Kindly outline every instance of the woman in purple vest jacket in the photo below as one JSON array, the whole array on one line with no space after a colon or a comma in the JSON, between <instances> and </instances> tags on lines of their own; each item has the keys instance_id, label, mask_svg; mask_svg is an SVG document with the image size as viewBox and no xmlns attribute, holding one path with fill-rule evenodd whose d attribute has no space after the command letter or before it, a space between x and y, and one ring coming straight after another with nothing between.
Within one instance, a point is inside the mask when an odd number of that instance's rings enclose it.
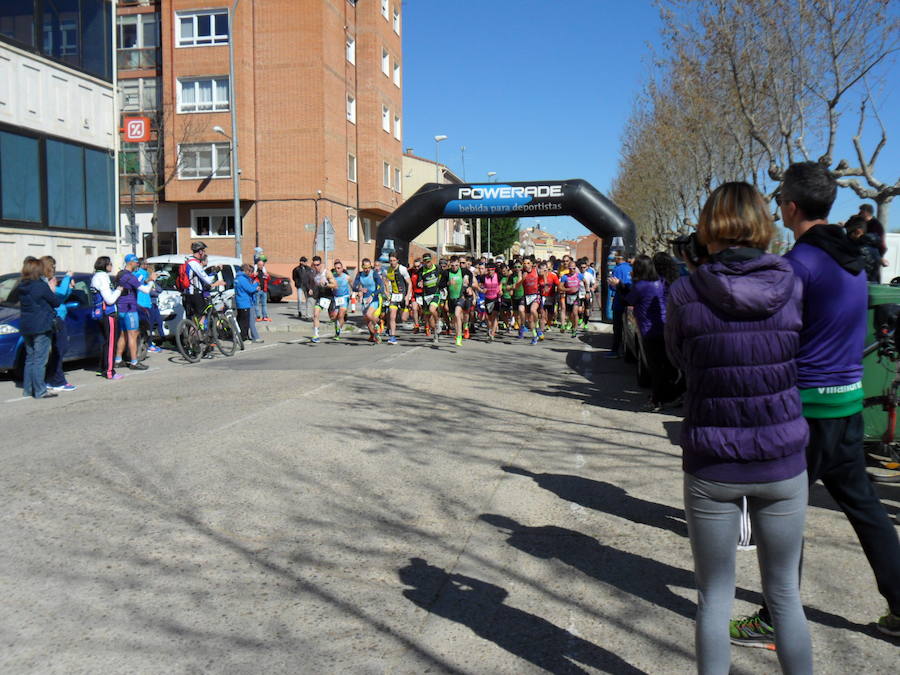
<instances>
[{"instance_id":1,"label":"woman in purple vest jacket","mask_svg":"<svg viewBox=\"0 0 900 675\"><path fill-rule=\"evenodd\" d=\"M683 452L684 498L699 597L696 624L696 648L699 673L729 673L730 663L729 622L735 587L735 556L743 496L748 499L766 600L772 606L778 658L784 673L812 673L811 644L799 593L799 564L808 491L805 458L808 433L796 384L796 359L802 322L800 285L786 260L764 252L775 231L764 199L747 183L725 183L713 192L701 212L697 237L710 250L710 261L670 287L665 338L671 359L687 376L686 415L681 437Z\"/></svg>"}]
</instances>

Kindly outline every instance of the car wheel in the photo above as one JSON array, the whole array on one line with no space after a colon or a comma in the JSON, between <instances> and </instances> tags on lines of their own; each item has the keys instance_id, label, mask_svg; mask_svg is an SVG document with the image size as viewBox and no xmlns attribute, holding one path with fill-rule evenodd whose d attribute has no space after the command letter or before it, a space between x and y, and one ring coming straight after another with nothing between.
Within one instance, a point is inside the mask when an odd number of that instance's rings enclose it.
<instances>
[{"instance_id":1,"label":"car wheel","mask_svg":"<svg viewBox=\"0 0 900 675\"><path fill-rule=\"evenodd\" d=\"M273 296L269 293L269 302L275 303L279 303L283 301L283 296Z\"/></svg>"}]
</instances>

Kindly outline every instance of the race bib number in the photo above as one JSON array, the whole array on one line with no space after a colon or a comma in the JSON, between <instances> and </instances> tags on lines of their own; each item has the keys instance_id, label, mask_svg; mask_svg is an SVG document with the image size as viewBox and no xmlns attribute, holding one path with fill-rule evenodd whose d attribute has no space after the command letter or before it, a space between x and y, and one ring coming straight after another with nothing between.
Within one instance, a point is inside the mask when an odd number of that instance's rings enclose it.
<instances>
[{"instance_id":1,"label":"race bib number","mask_svg":"<svg viewBox=\"0 0 900 675\"><path fill-rule=\"evenodd\" d=\"M392 293L390 297L391 304L392 303L399 303L403 301L404 295L401 293Z\"/></svg>"},{"instance_id":2,"label":"race bib number","mask_svg":"<svg viewBox=\"0 0 900 675\"><path fill-rule=\"evenodd\" d=\"M335 306L338 308L347 307L347 296L341 296L334 299Z\"/></svg>"},{"instance_id":3,"label":"race bib number","mask_svg":"<svg viewBox=\"0 0 900 675\"><path fill-rule=\"evenodd\" d=\"M447 297L447 289L443 289L440 291L440 295L441 299L446 299Z\"/></svg>"},{"instance_id":4,"label":"race bib number","mask_svg":"<svg viewBox=\"0 0 900 675\"><path fill-rule=\"evenodd\" d=\"M578 298L580 299L584 299L586 296L586 292L582 289L581 288L578 292Z\"/></svg>"},{"instance_id":5,"label":"race bib number","mask_svg":"<svg viewBox=\"0 0 900 675\"><path fill-rule=\"evenodd\" d=\"M567 305L574 305L576 301L577 298L575 294L570 294L572 295L567 295L566 300Z\"/></svg>"},{"instance_id":6,"label":"race bib number","mask_svg":"<svg viewBox=\"0 0 900 675\"><path fill-rule=\"evenodd\" d=\"M423 297L421 296L415 296L415 303L420 306L423 305Z\"/></svg>"},{"instance_id":7,"label":"race bib number","mask_svg":"<svg viewBox=\"0 0 900 675\"><path fill-rule=\"evenodd\" d=\"M533 295L530 294L525 296L525 301L527 305L530 305L538 300L539 296L537 294L533 294Z\"/></svg>"},{"instance_id":8,"label":"race bib number","mask_svg":"<svg viewBox=\"0 0 900 675\"><path fill-rule=\"evenodd\" d=\"M331 299L329 298L320 298L318 302L318 304L321 308L326 310L329 309L331 303Z\"/></svg>"},{"instance_id":9,"label":"race bib number","mask_svg":"<svg viewBox=\"0 0 900 675\"><path fill-rule=\"evenodd\" d=\"M436 305L440 303L440 299L437 294L432 294L430 295L424 296L424 303L429 305L434 304Z\"/></svg>"}]
</instances>

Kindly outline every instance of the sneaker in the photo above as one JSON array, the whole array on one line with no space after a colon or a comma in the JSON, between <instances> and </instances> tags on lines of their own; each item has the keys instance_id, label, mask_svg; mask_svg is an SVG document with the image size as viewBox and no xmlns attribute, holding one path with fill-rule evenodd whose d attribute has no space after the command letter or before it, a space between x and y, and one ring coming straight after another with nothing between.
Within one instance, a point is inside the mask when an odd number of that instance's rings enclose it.
<instances>
[{"instance_id":1,"label":"sneaker","mask_svg":"<svg viewBox=\"0 0 900 675\"><path fill-rule=\"evenodd\" d=\"M533 345L534 345L538 344L539 340L537 336L535 334L531 340L530 344Z\"/></svg>"},{"instance_id":2,"label":"sneaker","mask_svg":"<svg viewBox=\"0 0 900 675\"><path fill-rule=\"evenodd\" d=\"M136 370L148 370L149 367L145 364L138 362L130 362L127 364L129 369Z\"/></svg>"},{"instance_id":3,"label":"sneaker","mask_svg":"<svg viewBox=\"0 0 900 675\"><path fill-rule=\"evenodd\" d=\"M429 325L426 325L425 328L425 335L427 336L431 336L431 329Z\"/></svg>"},{"instance_id":4,"label":"sneaker","mask_svg":"<svg viewBox=\"0 0 900 675\"><path fill-rule=\"evenodd\" d=\"M729 622L729 630L731 643L741 646L766 649L775 651L775 632L774 628L761 619L758 613L751 616L743 617Z\"/></svg>"},{"instance_id":5,"label":"sneaker","mask_svg":"<svg viewBox=\"0 0 900 675\"><path fill-rule=\"evenodd\" d=\"M518 338L520 339L524 338L525 330L524 326L518 329Z\"/></svg>"},{"instance_id":6,"label":"sneaker","mask_svg":"<svg viewBox=\"0 0 900 675\"><path fill-rule=\"evenodd\" d=\"M256 318L255 321L257 322L261 322L264 320L261 318Z\"/></svg>"},{"instance_id":7,"label":"sneaker","mask_svg":"<svg viewBox=\"0 0 900 675\"><path fill-rule=\"evenodd\" d=\"M271 322L271 319L268 317L264 317L262 320L262 321L267 322Z\"/></svg>"},{"instance_id":8,"label":"sneaker","mask_svg":"<svg viewBox=\"0 0 900 675\"><path fill-rule=\"evenodd\" d=\"M390 336L387 342L387 343L391 345L395 345L397 344L397 340L395 336Z\"/></svg>"},{"instance_id":9,"label":"sneaker","mask_svg":"<svg viewBox=\"0 0 900 675\"><path fill-rule=\"evenodd\" d=\"M900 615L889 613L879 619L876 625L877 629L884 634L896 637L900 637Z\"/></svg>"},{"instance_id":10,"label":"sneaker","mask_svg":"<svg viewBox=\"0 0 900 675\"><path fill-rule=\"evenodd\" d=\"M432 339L434 345L438 345L439 339L439 332L435 331L433 334Z\"/></svg>"},{"instance_id":11,"label":"sneaker","mask_svg":"<svg viewBox=\"0 0 900 675\"><path fill-rule=\"evenodd\" d=\"M463 336L461 335L457 335L455 341L457 346L462 346L463 342Z\"/></svg>"},{"instance_id":12,"label":"sneaker","mask_svg":"<svg viewBox=\"0 0 900 675\"><path fill-rule=\"evenodd\" d=\"M544 339L544 333L539 331L537 334L537 338L539 341L543 341Z\"/></svg>"},{"instance_id":13,"label":"sneaker","mask_svg":"<svg viewBox=\"0 0 900 675\"><path fill-rule=\"evenodd\" d=\"M104 379L113 380L119 380L124 379L124 375L117 373L116 373L111 376Z\"/></svg>"},{"instance_id":14,"label":"sneaker","mask_svg":"<svg viewBox=\"0 0 900 675\"><path fill-rule=\"evenodd\" d=\"M41 399L42 399L58 397L58 394L52 391L48 390L41 396L36 397L34 398Z\"/></svg>"},{"instance_id":15,"label":"sneaker","mask_svg":"<svg viewBox=\"0 0 900 675\"><path fill-rule=\"evenodd\" d=\"M259 338L257 338L252 340L253 343L264 343L264 340Z\"/></svg>"},{"instance_id":16,"label":"sneaker","mask_svg":"<svg viewBox=\"0 0 900 675\"><path fill-rule=\"evenodd\" d=\"M77 386L69 383L66 383L66 384L60 387L54 387L53 390L56 391L73 391L77 389Z\"/></svg>"},{"instance_id":17,"label":"sneaker","mask_svg":"<svg viewBox=\"0 0 900 675\"><path fill-rule=\"evenodd\" d=\"M149 344L147 348L147 351L151 353L158 353L162 351L162 349L158 346L153 344Z\"/></svg>"},{"instance_id":18,"label":"sneaker","mask_svg":"<svg viewBox=\"0 0 900 675\"><path fill-rule=\"evenodd\" d=\"M417 334L420 332L420 328L419 324L415 324L412 330L413 334Z\"/></svg>"},{"instance_id":19,"label":"sneaker","mask_svg":"<svg viewBox=\"0 0 900 675\"><path fill-rule=\"evenodd\" d=\"M470 332L468 327L467 326L464 330L463 337L465 339L470 339Z\"/></svg>"},{"instance_id":20,"label":"sneaker","mask_svg":"<svg viewBox=\"0 0 900 675\"><path fill-rule=\"evenodd\" d=\"M318 336L314 336L311 340L312 343L319 343L319 338Z\"/></svg>"}]
</instances>

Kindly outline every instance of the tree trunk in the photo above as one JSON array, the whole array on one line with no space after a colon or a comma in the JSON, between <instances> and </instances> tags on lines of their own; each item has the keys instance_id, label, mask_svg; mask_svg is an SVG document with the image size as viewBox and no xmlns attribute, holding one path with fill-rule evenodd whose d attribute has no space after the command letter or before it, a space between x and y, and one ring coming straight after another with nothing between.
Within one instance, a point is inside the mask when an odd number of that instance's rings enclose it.
<instances>
[{"instance_id":1,"label":"tree trunk","mask_svg":"<svg viewBox=\"0 0 900 675\"><path fill-rule=\"evenodd\" d=\"M888 197L881 201L876 198L876 216L878 220L884 228L885 233L889 233L889 226L888 222L889 216L890 203L894 197Z\"/></svg>"}]
</instances>

